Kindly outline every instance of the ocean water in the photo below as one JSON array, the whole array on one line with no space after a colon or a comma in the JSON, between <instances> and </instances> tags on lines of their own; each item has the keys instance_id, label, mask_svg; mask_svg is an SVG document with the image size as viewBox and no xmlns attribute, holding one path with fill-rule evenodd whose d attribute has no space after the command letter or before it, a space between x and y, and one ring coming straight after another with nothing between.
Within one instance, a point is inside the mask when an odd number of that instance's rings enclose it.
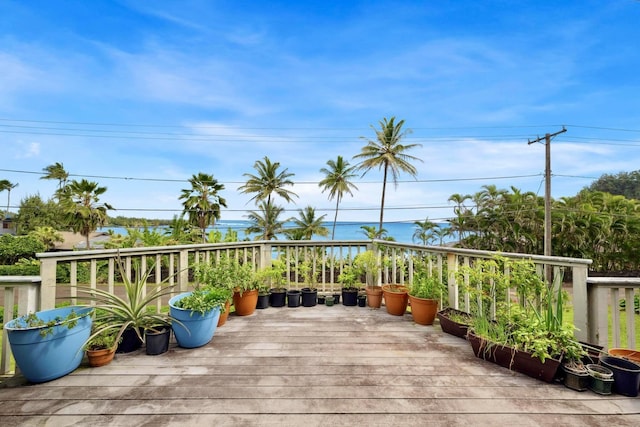
<instances>
[{"instance_id":1,"label":"ocean water","mask_svg":"<svg viewBox=\"0 0 640 427\"><path fill-rule=\"evenodd\" d=\"M361 226L372 226L377 228L378 223L366 222L337 222L335 232L335 240L367 240L367 235ZM389 222L384 224L383 228L387 230L387 235L393 237L397 242L404 243L421 243L413 240L413 236L417 228L412 222ZM244 232L250 224L248 220L221 220L207 230L220 230L223 234L229 229L236 231L240 239L244 239L248 235ZM329 230L329 236L325 237L318 236L314 236L312 240L330 240L333 222L326 222L322 224ZM122 227L103 227L101 231L112 230L116 233L123 234L127 233L126 229ZM452 241L453 237L449 236L442 240L445 243ZM285 227L294 227L293 223L287 223ZM448 227L448 224L441 224L442 227ZM278 239L284 239L284 236L279 235ZM440 244L436 240L433 244Z\"/></svg>"}]
</instances>

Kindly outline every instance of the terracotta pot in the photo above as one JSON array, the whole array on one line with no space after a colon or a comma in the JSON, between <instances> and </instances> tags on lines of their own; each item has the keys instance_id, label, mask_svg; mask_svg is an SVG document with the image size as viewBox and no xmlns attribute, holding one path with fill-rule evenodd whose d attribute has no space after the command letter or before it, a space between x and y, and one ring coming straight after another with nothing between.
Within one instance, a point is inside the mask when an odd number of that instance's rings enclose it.
<instances>
[{"instance_id":1,"label":"terracotta pot","mask_svg":"<svg viewBox=\"0 0 640 427\"><path fill-rule=\"evenodd\" d=\"M401 285L384 285L382 289L385 301L385 305L389 314L400 316L404 315L406 311L408 302L408 288Z\"/></svg>"},{"instance_id":2,"label":"terracotta pot","mask_svg":"<svg viewBox=\"0 0 640 427\"><path fill-rule=\"evenodd\" d=\"M88 350L86 351L88 359L89 365L92 367L98 367L103 366L109 364L113 360L115 353L115 347L110 349Z\"/></svg>"},{"instance_id":3,"label":"terracotta pot","mask_svg":"<svg viewBox=\"0 0 640 427\"><path fill-rule=\"evenodd\" d=\"M235 314L241 316L245 316L253 314L256 308L258 297L258 290L248 290L250 291L238 292L234 292L233 298L233 302L235 307Z\"/></svg>"},{"instance_id":4,"label":"terracotta pot","mask_svg":"<svg viewBox=\"0 0 640 427\"><path fill-rule=\"evenodd\" d=\"M231 302L232 301L228 301L225 305L225 307L224 312L221 312L219 318L217 325L219 327L225 324L228 318L230 310Z\"/></svg>"},{"instance_id":5,"label":"terracotta pot","mask_svg":"<svg viewBox=\"0 0 640 427\"><path fill-rule=\"evenodd\" d=\"M382 294L382 288L379 286L367 286L366 288L367 302L369 307L376 308L380 308L381 306L383 292Z\"/></svg>"},{"instance_id":6,"label":"terracotta pot","mask_svg":"<svg viewBox=\"0 0 640 427\"><path fill-rule=\"evenodd\" d=\"M432 325L435 319L438 308L438 300L434 299L417 298L409 295L409 299L411 307L411 313L415 322L421 325Z\"/></svg>"}]
</instances>

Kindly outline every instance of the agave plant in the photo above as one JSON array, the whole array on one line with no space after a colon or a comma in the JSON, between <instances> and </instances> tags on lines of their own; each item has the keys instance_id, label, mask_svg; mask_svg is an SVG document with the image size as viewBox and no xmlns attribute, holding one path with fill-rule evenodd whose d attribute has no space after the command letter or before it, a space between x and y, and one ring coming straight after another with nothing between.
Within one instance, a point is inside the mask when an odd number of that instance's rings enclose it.
<instances>
[{"instance_id":1,"label":"agave plant","mask_svg":"<svg viewBox=\"0 0 640 427\"><path fill-rule=\"evenodd\" d=\"M133 281L126 273L119 256L116 261L125 289L125 297L120 297L105 290L83 286L77 286L78 293L83 298L91 302L96 309L94 323L99 326L92 331L89 341L99 336L107 334L112 331L117 332L115 342L119 341L126 329L133 329L141 342L146 341L141 331L170 325L173 320L168 313L161 313L154 310L153 305L157 299L171 293L174 286L166 283L169 278L156 285L152 285L145 291L150 273L153 271L153 265L145 271L136 271Z\"/></svg>"}]
</instances>

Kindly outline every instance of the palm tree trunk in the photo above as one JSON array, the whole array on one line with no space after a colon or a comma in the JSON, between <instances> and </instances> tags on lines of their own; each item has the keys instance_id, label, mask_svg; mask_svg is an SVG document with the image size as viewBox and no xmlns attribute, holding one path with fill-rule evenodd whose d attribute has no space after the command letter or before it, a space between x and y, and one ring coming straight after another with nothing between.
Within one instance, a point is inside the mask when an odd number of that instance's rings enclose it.
<instances>
[{"instance_id":1,"label":"palm tree trunk","mask_svg":"<svg viewBox=\"0 0 640 427\"><path fill-rule=\"evenodd\" d=\"M385 199L386 185L387 181L388 165L386 162L385 164L383 180L383 184L381 200L381 204L380 217L378 233L382 233L381 232L383 228L383 218Z\"/></svg>"},{"instance_id":2,"label":"palm tree trunk","mask_svg":"<svg viewBox=\"0 0 640 427\"><path fill-rule=\"evenodd\" d=\"M337 220L338 212L338 207L340 199L339 197L336 197L336 206L334 220L331 240L334 240L336 224Z\"/></svg>"}]
</instances>

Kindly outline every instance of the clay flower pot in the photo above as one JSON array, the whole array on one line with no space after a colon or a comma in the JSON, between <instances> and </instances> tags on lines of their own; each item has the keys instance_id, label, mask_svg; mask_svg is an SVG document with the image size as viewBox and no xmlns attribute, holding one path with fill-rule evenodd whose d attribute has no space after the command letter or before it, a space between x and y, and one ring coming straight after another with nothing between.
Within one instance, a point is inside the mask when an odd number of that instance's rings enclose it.
<instances>
[{"instance_id":1,"label":"clay flower pot","mask_svg":"<svg viewBox=\"0 0 640 427\"><path fill-rule=\"evenodd\" d=\"M401 285L384 285L382 289L384 296L387 312L392 315L401 316L405 314L408 303L408 288Z\"/></svg>"}]
</instances>

